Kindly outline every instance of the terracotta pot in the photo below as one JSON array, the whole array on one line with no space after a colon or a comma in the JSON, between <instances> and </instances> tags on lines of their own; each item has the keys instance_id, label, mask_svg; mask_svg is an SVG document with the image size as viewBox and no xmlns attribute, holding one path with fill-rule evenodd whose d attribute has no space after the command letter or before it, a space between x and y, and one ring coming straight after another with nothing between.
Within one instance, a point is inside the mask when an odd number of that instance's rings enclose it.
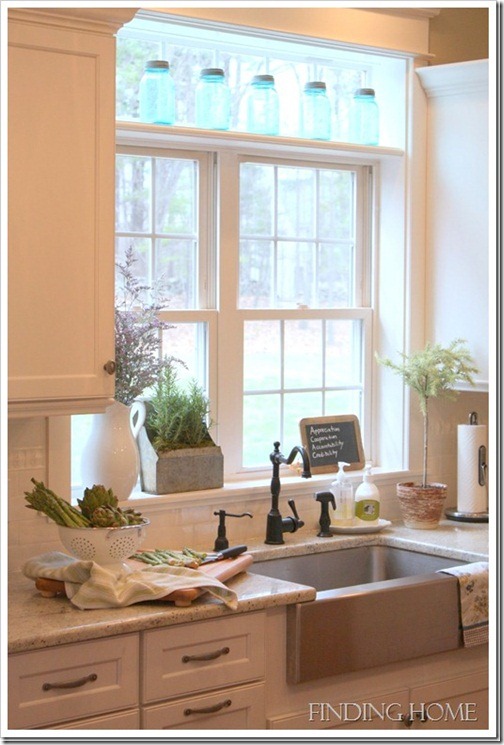
<instances>
[{"instance_id":1,"label":"terracotta pot","mask_svg":"<svg viewBox=\"0 0 504 745\"><path fill-rule=\"evenodd\" d=\"M412 482L397 483L397 493L405 526L410 528L421 529L436 529L441 518L447 494L447 486L443 484L427 484L425 488Z\"/></svg>"}]
</instances>

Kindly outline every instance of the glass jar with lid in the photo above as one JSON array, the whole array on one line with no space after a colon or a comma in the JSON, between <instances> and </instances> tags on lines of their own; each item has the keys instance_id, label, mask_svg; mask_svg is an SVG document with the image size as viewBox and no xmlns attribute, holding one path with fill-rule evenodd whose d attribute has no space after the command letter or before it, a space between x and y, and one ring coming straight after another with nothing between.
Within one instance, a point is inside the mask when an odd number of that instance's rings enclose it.
<instances>
[{"instance_id":1,"label":"glass jar with lid","mask_svg":"<svg viewBox=\"0 0 504 745\"><path fill-rule=\"evenodd\" d=\"M359 88L354 93L353 100L349 114L349 138L350 142L366 145L379 145L379 111L377 103L375 99L375 90L371 88Z\"/></svg>"},{"instance_id":2,"label":"glass jar with lid","mask_svg":"<svg viewBox=\"0 0 504 745\"><path fill-rule=\"evenodd\" d=\"M273 76L268 74L263 74L254 76L251 82L246 102L247 108L247 130L254 133L266 135L279 135L279 101L278 94L275 87L275 81Z\"/></svg>"},{"instance_id":3,"label":"glass jar with lid","mask_svg":"<svg viewBox=\"0 0 504 745\"><path fill-rule=\"evenodd\" d=\"M305 84L301 101L301 136L312 139L325 140L330 140L331 136L331 105L326 90L326 83L319 81L313 81Z\"/></svg>"},{"instance_id":4,"label":"glass jar with lid","mask_svg":"<svg viewBox=\"0 0 504 745\"><path fill-rule=\"evenodd\" d=\"M220 68L206 68L201 70L199 83L196 88L196 127L220 130L228 130L230 125L230 111L231 97L229 88L225 78L224 71Z\"/></svg>"},{"instance_id":5,"label":"glass jar with lid","mask_svg":"<svg viewBox=\"0 0 504 745\"><path fill-rule=\"evenodd\" d=\"M148 60L145 65L144 73L140 82L140 119L144 122L158 124L173 124L175 120L175 85L171 75L168 60Z\"/></svg>"}]
</instances>

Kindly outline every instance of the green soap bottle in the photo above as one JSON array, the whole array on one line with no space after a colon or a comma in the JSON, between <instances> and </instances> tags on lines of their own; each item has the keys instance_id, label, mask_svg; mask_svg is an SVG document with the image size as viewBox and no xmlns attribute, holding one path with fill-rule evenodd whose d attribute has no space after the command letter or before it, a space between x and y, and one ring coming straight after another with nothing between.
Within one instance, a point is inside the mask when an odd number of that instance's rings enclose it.
<instances>
[{"instance_id":1,"label":"green soap bottle","mask_svg":"<svg viewBox=\"0 0 504 745\"><path fill-rule=\"evenodd\" d=\"M380 494L378 489L372 480L371 469L371 464L365 466L363 481L356 490L354 499L355 503L355 522L360 525L373 526L379 524L380 504Z\"/></svg>"}]
</instances>

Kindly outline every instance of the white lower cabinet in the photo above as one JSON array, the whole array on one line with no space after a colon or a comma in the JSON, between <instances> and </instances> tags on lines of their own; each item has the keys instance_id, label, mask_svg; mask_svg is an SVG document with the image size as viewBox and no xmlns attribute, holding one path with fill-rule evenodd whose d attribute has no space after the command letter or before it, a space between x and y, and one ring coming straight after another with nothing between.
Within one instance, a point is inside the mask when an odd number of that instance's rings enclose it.
<instances>
[{"instance_id":1,"label":"white lower cabinet","mask_svg":"<svg viewBox=\"0 0 504 745\"><path fill-rule=\"evenodd\" d=\"M10 729L40 728L50 725L59 725L70 720L87 719L96 715L108 715L112 712L139 707L139 650L138 635L130 634L16 654L9 656L8 687L8 724Z\"/></svg>"},{"instance_id":2,"label":"white lower cabinet","mask_svg":"<svg viewBox=\"0 0 504 745\"><path fill-rule=\"evenodd\" d=\"M200 729L204 730L215 729L245 730L265 728L265 713L264 682L220 690L211 694L192 696L173 702L145 707L142 712L142 730L181 729Z\"/></svg>"},{"instance_id":3,"label":"white lower cabinet","mask_svg":"<svg viewBox=\"0 0 504 745\"><path fill-rule=\"evenodd\" d=\"M466 729L487 729L489 720L488 711L488 676L485 671L472 674L448 678L444 680L416 687L411 690L411 720L417 729L453 729L459 727Z\"/></svg>"},{"instance_id":4,"label":"white lower cabinet","mask_svg":"<svg viewBox=\"0 0 504 745\"><path fill-rule=\"evenodd\" d=\"M253 613L242 615L162 629L144 632L142 643L143 666L141 691L142 705L142 729L264 729L266 725L265 714L264 683L265 657L265 613Z\"/></svg>"}]
</instances>

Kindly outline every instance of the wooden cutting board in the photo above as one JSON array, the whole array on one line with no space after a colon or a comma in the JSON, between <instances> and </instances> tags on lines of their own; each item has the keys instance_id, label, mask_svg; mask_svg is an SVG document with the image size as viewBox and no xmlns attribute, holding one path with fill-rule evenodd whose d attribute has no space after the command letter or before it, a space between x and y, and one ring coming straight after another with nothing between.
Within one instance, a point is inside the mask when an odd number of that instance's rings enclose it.
<instances>
[{"instance_id":1,"label":"wooden cutting board","mask_svg":"<svg viewBox=\"0 0 504 745\"><path fill-rule=\"evenodd\" d=\"M197 569L223 582L244 571L253 563L253 559L251 555L245 553L233 558L202 565ZM157 600L156 602L174 602L176 606L183 607L188 606L205 591L198 588L190 588L176 590ZM52 597L66 595L65 588L65 584L63 581L39 577L35 581L35 586L44 597ZM139 568L140 562L130 562ZM146 569L146 565L142 562L141 567Z\"/></svg>"}]
</instances>

